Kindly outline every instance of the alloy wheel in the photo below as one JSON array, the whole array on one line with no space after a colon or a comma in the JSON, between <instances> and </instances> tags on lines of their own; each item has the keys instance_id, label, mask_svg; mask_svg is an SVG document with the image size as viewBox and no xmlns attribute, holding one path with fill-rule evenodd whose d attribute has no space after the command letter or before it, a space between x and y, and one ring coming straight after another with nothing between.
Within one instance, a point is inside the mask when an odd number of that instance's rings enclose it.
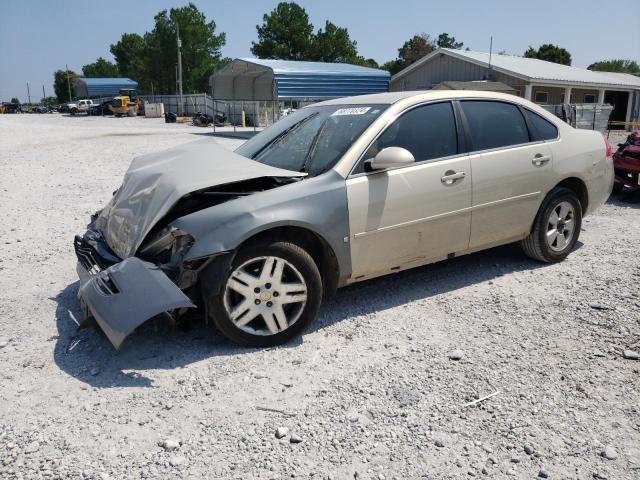
<instances>
[{"instance_id":1,"label":"alloy wheel","mask_svg":"<svg viewBox=\"0 0 640 480\"><path fill-rule=\"evenodd\" d=\"M559 252L565 249L573 237L575 230L575 211L573 205L567 201L562 201L555 206L551 212L547 223L546 236L547 243L552 251Z\"/></svg>"},{"instance_id":2,"label":"alloy wheel","mask_svg":"<svg viewBox=\"0 0 640 480\"><path fill-rule=\"evenodd\" d=\"M267 256L253 258L245 262L233 271L226 283L224 295L224 307L229 318L235 326L253 335L274 335L287 329L300 318L307 300L307 286L303 276L294 265L280 257Z\"/></svg>"}]
</instances>

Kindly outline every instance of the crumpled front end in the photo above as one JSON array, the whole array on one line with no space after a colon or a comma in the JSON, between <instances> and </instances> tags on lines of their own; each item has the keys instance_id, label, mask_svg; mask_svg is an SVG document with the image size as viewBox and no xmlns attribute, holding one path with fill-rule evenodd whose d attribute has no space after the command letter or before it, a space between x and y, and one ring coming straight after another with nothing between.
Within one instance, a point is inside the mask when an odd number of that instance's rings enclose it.
<instances>
[{"instance_id":1,"label":"crumpled front end","mask_svg":"<svg viewBox=\"0 0 640 480\"><path fill-rule=\"evenodd\" d=\"M77 268L80 284L78 295L86 315L93 317L109 339L115 348L119 348L125 338L139 326L154 316L177 309L196 307L193 303L159 266L136 257L132 257L122 260L115 255L104 241L99 231L90 228L85 235L75 237L74 245L78 261Z\"/></svg>"},{"instance_id":2,"label":"crumpled front end","mask_svg":"<svg viewBox=\"0 0 640 480\"><path fill-rule=\"evenodd\" d=\"M164 151L135 158L125 175L122 184L110 201L95 219L95 227L103 233L106 241L115 253L122 258L133 257L151 232L182 200L199 192L210 199L198 201L204 206L216 204L216 199L205 190L213 187L230 186L262 179L279 178L289 179L305 177L305 173L288 171L255 162L228 150L216 143L214 138L189 143ZM226 198L233 198L232 192L223 192ZM239 195L247 194L242 187Z\"/></svg>"},{"instance_id":3,"label":"crumpled front end","mask_svg":"<svg viewBox=\"0 0 640 480\"><path fill-rule=\"evenodd\" d=\"M212 261L229 252L200 245L198 256L193 254L196 239L188 233L172 225L174 221L195 212L297 181L307 175L261 164L224 149L213 140L209 139L179 146L172 149L139 157L134 159L120 186L106 206L94 215L86 233L75 238L74 244L78 260L78 272L81 284L79 294L87 313L94 317L116 348L137 327L159 313L196 307L184 292L191 293L201 271ZM207 222L209 228L216 226Z\"/></svg>"}]
</instances>

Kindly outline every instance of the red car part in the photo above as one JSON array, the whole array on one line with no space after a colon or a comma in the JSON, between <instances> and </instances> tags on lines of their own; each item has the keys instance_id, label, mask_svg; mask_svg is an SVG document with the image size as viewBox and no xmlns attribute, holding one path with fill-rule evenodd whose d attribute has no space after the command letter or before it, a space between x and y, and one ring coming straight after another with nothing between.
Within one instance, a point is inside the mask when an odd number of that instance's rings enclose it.
<instances>
[{"instance_id":1,"label":"red car part","mask_svg":"<svg viewBox=\"0 0 640 480\"><path fill-rule=\"evenodd\" d=\"M635 190L640 190L640 130L636 130L630 134L624 144L620 144L618 149L613 156L615 175L615 184L614 188L619 191L625 186Z\"/></svg>"}]
</instances>

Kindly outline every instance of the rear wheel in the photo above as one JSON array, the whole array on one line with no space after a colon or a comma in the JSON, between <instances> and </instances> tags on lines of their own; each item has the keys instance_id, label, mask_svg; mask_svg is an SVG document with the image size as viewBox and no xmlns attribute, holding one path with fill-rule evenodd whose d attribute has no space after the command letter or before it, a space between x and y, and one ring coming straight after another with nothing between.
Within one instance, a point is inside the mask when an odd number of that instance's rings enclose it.
<instances>
[{"instance_id":1,"label":"rear wheel","mask_svg":"<svg viewBox=\"0 0 640 480\"><path fill-rule=\"evenodd\" d=\"M581 203L574 192L565 188L556 188L546 197L536 217L532 231L528 237L521 242L522 247L526 255L536 260L547 263L554 263L564 260L574 247L578 239L581 227L582 213Z\"/></svg>"},{"instance_id":2,"label":"rear wheel","mask_svg":"<svg viewBox=\"0 0 640 480\"><path fill-rule=\"evenodd\" d=\"M229 339L242 345L253 347L262 347L282 344L302 333L315 318L322 298L322 284L319 270L310 255L304 250L296 245L286 242L269 242L248 247L241 250L236 257L220 293L209 298L209 311L214 325Z\"/></svg>"}]
</instances>

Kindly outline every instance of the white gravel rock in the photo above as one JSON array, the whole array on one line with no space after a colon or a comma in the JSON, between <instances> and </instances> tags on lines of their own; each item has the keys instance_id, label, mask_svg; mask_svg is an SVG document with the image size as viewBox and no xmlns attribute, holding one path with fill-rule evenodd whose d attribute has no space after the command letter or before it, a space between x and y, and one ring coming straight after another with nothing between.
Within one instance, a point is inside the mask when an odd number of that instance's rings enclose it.
<instances>
[{"instance_id":1,"label":"white gravel rock","mask_svg":"<svg viewBox=\"0 0 640 480\"><path fill-rule=\"evenodd\" d=\"M182 466L183 465L187 463L187 460L185 456L179 455L175 455L177 456L172 456L169 460L169 464L174 467Z\"/></svg>"},{"instance_id":2,"label":"white gravel rock","mask_svg":"<svg viewBox=\"0 0 640 480\"><path fill-rule=\"evenodd\" d=\"M609 445L607 445L602 452L601 455L605 458L609 460L614 460L618 458L618 454L616 450L613 446Z\"/></svg>"},{"instance_id":3,"label":"white gravel rock","mask_svg":"<svg viewBox=\"0 0 640 480\"><path fill-rule=\"evenodd\" d=\"M28 454L34 453L40 450L40 446L39 442L35 441L34 441L30 443L25 447L24 452Z\"/></svg>"},{"instance_id":4,"label":"white gravel rock","mask_svg":"<svg viewBox=\"0 0 640 480\"><path fill-rule=\"evenodd\" d=\"M167 451L171 451L176 450L180 448L180 443L178 440L174 439L166 439L162 441L161 440L160 445L163 449Z\"/></svg>"},{"instance_id":5,"label":"white gravel rock","mask_svg":"<svg viewBox=\"0 0 640 480\"><path fill-rule=\"evenodd\" d=\"M464 356L465 355L463 351L458 349L457 349L450 352L449 351L448 358L451 360L458 361L456 360L461 360Z\"/></svg>"}]
</instances>

